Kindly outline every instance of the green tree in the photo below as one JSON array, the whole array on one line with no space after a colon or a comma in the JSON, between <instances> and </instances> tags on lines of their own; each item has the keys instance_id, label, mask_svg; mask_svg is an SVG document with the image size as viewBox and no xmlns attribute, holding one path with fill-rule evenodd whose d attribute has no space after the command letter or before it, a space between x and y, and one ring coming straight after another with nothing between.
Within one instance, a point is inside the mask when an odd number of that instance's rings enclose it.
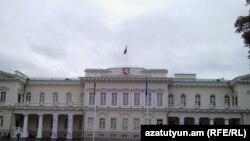
<instances>
[{"instance_id":1,"label":"green tree","mask_svg":"<svg viewBox=\"0 0 250 141\"><path fill-rule=\"evenodd\" d=\"M249 48L248 55L249 53L248 57L250 60L250 13L246 16L239 16L236 21L234 25L236 29L236 33L242 33L241 38L242 36L245 46L245 47ZM246 0L246 5L250 4L250 0Z\"/></svg>"}]
</instances>

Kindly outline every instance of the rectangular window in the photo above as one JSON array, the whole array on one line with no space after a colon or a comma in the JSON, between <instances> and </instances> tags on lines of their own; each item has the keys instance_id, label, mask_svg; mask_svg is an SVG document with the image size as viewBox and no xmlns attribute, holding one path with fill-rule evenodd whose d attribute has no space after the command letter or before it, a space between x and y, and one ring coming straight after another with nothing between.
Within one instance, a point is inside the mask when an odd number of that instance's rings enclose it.
<instances>
[{"instance_id":1,"label":"rectangular window","mask_svg":"<svg viewBox=\"0 0 250 141\"><path fill-rule=\"evenodd\" d=\"M117 118L111 118L111 130L116 130L116 126Z\"/></svg>"},{"instance_id":2,"label":"rectangular window","mask_svg":"<svg viewBox=\"0 0 250 141\"><path fill-rule=\"evenodd\" d=\"M200 95L196 95L195 98L195 105L199 107L201 106L201 99Z\"/></svg>"},{"instance_id":3,"label":"rectangular window","mask_svg":"<svg viewBox=\"0 0 250 141\"><path fill-rule=\"evenodd\" d=\"M157 119L157 125L163 125L163 120L161 119Z\"/></svg>"},{"instance_id":4,"label":"rectangular window","mask_svg":"<svg viewBox=\"0 0 250 141\"><path fill-rule=\"evenodd\" d=\"M129 99L129 94L127 93L123 93L123 105L126 106L128 105Z\"/></svg>"},{"instance_id":5,"label":"rectangular window","mask_svg":"<svg viewBox=\"0 0 250 141\"><path fill-rule=\"evenodd\" d=\"M53 96L53 102L54 104L58 103L58 93L54 93Z\"/></svg>"},{"instance_id":6,"label":"rectangular window","mask_svg":"<svg viewBox=\"0 0 250 141\"><path fill-rule=\"evenodd\" d=\"M101 106L105 106L106 104L106 93L101 93L100 104Z\"/></svg>"},{"instance_id":7,"label":"rectangular window","mask_svg":"<svg viewBox=\"0 0 250 141\"><path fill-rule=\"evenodd\" d=\"M117 104L117 93L112 93L111 105L114 106L118 105Z\"/></svg>"},{"instance_id":8,"label":"rectangular window","mask_svg":"<svg viewBox=\"0 0 250 141\"><path fill-rule=\"evenodd\" d=\"M123 118L122 121L122 130L128 130L128 119L127 118Z\"/></svg>"},{"instance_id":9,"label":"rectangular window","mask_svg":"<svg viewBox=\"0 0 250 141\"><path fill-rule=\"evenodd\" d=\"M145 106L148 107L146 106L151 106L151 93L147 93L145 96Z\"/></svg>"},{"instance_id":10,"label":"rectangular window","mask_svg":"<svg viewBox=\"0 0 250 141\"><path fill-rule=\"evenodd\" d=\"M134 135L134 138L139 138L139 135Z\"/></svg>"},{"instance_id":11,"label":"rectangular window","mask_svg":"<svg viewBox=\"0 0 250 141\"><path fill-rule=\"evenodd\" d=\"M40 94L39 103L42 104L44 103L45 94L43 93Z\"/></svg>"},{"instance_id":12,"label":"rectangular window","mask_svg":"<svg viewBox=\"0 0 250 141\"><path fill-rule=\"evenodd\" d=\"M135 93L134 96L134 106L140 106L140 93Z\"/></svg>"},{"instance_id":13,"label":"rectangular window","mask_svg":"<svg viewBox=\"0 0 250 141\"><path fill-rule=\"evenodd\" d=\"M181 105L182 107L186 107L186 95L182 94L180 98L181 98Z\"/></svg>"},{"instance_id":14,"label":"rectangular window","mask_svg":"<svg viewBox=\"0 0 250 141\"><path fill-rule=\"evenodd\" d=\"M157 96L157 105L158 107L162 107L163 105L163 94L162 93L158 93Z\"/></svg>"},{"instance_id":15,"label":"rectangular window","mask_svg":"<svg viewBox=\"0 0 250 141\"><path fill-rule=\"evenodd\" d=\"M104 130L105 128L105 118L100 118L99 121L99 128L100 130Z\"/></svg>"},{"instance_id":16,"label":"rectangular window","mask_svg":"<svg viewBox=\"0 0 250 141\"><path fill-rule=\"evenodd\" d=\"M134 121L134 130L139 130L140 123L140 119L139 118L135 118Z\"/></svg>"},{"instance_id":17,"label":"rectangular window","mask_svg":"<svg viewBox=\"0 0 250 141\"><path fill-rule=\"evenodd\" d=\"M213 95L211 96L210 97L210 105L214 107L216 106L216 99L214 95Z\"/></svg>"},{"instance_id":18,"label":"rectangular window","mask_svg":"<svg viewBox=\"0 0 250 141\"><path fill-rule=\"evenodd\" d=\"M3 116L0 116L0 127L3 127Z\"/></svg>"},{"instance_id":19,"label":"rectangular window","mask_svg":"<svg viewBox=\"0 0 250 141\"><path fill-rule=\"evenodd\" d=\"M88 127L87 125L88 129L91 129L89 130L93 129L94 125L94 118L90 117L89 119L88 117Z\"/></svg>"},{"instance_id":20,"label":"rectangular window","mask_svg":"<svg viewBox=\"0 0 250 141\"><path fill-rule=\"evenodd\" d=\"M72 101L72 97L71 93L67 93L67 96L66 103L70 103Z\"/></svg>"},{"instance_id":21,"label":"rectangular window","mask_svg":"<svg viewBox=\"0 0 250 141\"><path fill-rule=\"evenodd\" d=\"M89 96L89 106L94 106L95 104L95 94L94 93L90 93Z\"/></svg>"},{"instance_id":22,"label":"rectangular window","mask_svg":"<svg viewBox=\"0 0 250 141\"><path fill-rule=\"evenodd\" d=\"M6 99L6 92L1 92L0 99L0 103L5 103Z\"/></svg>"},{"instance_id":23,"label":"rectangular window","mask_svg":"<svg viewBox=\"0 0 250 141\"><path fill-rule=\"evenodd\" d=\"M30 102L31 100L31 93L27 93L26 96L26 102Z\"/></svg>"},{"instance_id":24,"label":"rectangular window","mask_svg":"<svg viewBox=\"0 0 250 141\"><path fill-rule=\"evenodd\" d=\"M169 95L168 98L168 107L173 107L174 103L173 95Z\"/></svg>"},{"instance_id":25,"label":"rectangular window","mask_svg":"<svg viewBox=\"0 0 250 141\"><path fill-rule=\"evenodd\" d=\"M126 134L122 134L122 138L127 138L127 135Z\"/></svg>"}]
</instances>

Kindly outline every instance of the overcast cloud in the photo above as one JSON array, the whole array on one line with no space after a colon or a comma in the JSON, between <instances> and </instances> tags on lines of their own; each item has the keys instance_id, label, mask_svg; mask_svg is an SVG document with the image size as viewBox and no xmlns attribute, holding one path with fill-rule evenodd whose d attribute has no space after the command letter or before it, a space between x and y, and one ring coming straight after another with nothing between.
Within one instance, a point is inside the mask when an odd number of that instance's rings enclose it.
<instances>
[{"instance_id":1,"label":"overcast cloud","mask_svg":"<svg viewBox=\"0 0 250 141\"><path fill-rule=\"evenodd\" d=\"M249 73L249 61L247 58L248 49L244 47L240 34L235 34L234 23L238 16L243 15L247 15L250 7L245 5L245 0L152 0L46 0L0 0L0 70L12 73L16 70L20 71L31 77L75 77L84 76L84 70L88 68L101 68L103 69L125 65L125 57L123 53L126 45L128 45L128 65L135 67L143 67L149 69L159 68L169 70L169 76L172 78L174 73L196 73L199 78L222 78L231 79L235 77Z\"/></svg>"}]
</instances>

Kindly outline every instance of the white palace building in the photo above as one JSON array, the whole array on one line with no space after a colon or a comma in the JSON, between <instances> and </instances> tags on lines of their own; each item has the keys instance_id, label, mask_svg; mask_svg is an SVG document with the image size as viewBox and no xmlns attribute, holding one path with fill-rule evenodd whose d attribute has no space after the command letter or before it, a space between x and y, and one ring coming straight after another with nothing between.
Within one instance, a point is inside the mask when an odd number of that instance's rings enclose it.
<instances>
[{"instance_id":1,"label":"white palace building","mask_svg":"<svg viewBox=\"0 0 250 141\"><path fill-rule=\"evenodd\" d=\"M19 132L22 140L29 139L39 140L43 139L50 140L71 140L75 139L82 140L92 140L93 136L97 140L140 140L140 125L144 124L159 125L163 124L186 125L233 125L250 124L250 74L237 77L232 80L216 79L200 79L196 78L196 74L175 74L173 78L167 76L168 71L165 69L148 69L131 67L131 68L85 69L85 77L73 78L31 78L18 71L13 74L1 71L0 72L0 136L9 135L10 138L16 139ZM147 95L146 92L146 81L147 83Z\"/></svg>"}]
</instances>

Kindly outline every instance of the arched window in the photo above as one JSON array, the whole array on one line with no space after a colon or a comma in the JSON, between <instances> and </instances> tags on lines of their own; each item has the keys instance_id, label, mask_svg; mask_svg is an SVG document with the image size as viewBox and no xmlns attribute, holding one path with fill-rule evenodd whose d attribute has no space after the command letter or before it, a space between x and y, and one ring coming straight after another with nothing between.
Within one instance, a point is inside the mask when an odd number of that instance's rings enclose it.
<instances>
[{"instance_id":1,"label":"arched window","mask_svg":"<svg viewBox=\"0 0 250 141\"><path fill-rule=\"evenodd\" d=\"M184 94L182 94L180 98L181 98L181 106L186 107L186 95Z\"/></svg>"},{"instance_id":2,"label":"arched window","mask_svg":"<svg viewBox=\"0 0 250 141\"><path fill-rule=\"evenodd\" d=\"M168 107L173 107L174 103L173 95L172 94L168 96Z\"/></svg>"},{"instance_id":3,"label":"arched window","mask_svg":"<svg viewBox=\"0 0 250 141\"><path fill-rule=\"evenodd\" d=\"M72 96L70 92L66 94L68 95L67 96L66 103L70 103L72 100Z\"/></svg>"},{"instance_id":4,"label":"arched window","mask_svg":"<svg viewBox=\"0 0 250 141\"><path fill-rule=\"evenodd\" d=\"M201 97L198 93L195 97L195 105L199 107L201 106Z\"/></svg>"},{"instance_id":5,"label":"arched window","mask_svg":"<svg viewBox=\"0 0 250 141\"><path fill-rule=\"evenodd\" d=\"M225 100L225 104L226 106L230 106L230 98L227 94L224 99Z\"/></svg>"},{"instance_id":6,"label":"arched window","mask_svg":"<svg viewBox=\"0 0 250 141\"><path fill-rule=\"evenodd\" d=\"M53 97L53 104L58 103L58 93L56 92L54 92Z\"/></svg>"},{"instance_id":7,"label":"arched window","mask_svg":"<svg viewBox=\"0 0 250 141\"><path fill-rule=\"evenodd\" d=\"M44 92L41 92L40 95L39 99L39 103L42 104L44 103L45 96Z\"/></svg>"},{"instance_id":8,"label":"arched window","mask_svg":"<svg viewBox=\"0 0 250 141\"><path fill-rule=\"evenodd\" d=\"M210 98L210 105L214 107L216 106L216 99L214 95L211 95Z\"/></svg>"},{"instance_id":9,"label":"arched window","mask_svg":"<svg viewBox=\"0 0 250 141\"><path fill-rule=\"evenodd\" d=\"M27 93L26 96L26 102L30 102L31 100L31 93Z\"/></svg>"}]
</instances>

